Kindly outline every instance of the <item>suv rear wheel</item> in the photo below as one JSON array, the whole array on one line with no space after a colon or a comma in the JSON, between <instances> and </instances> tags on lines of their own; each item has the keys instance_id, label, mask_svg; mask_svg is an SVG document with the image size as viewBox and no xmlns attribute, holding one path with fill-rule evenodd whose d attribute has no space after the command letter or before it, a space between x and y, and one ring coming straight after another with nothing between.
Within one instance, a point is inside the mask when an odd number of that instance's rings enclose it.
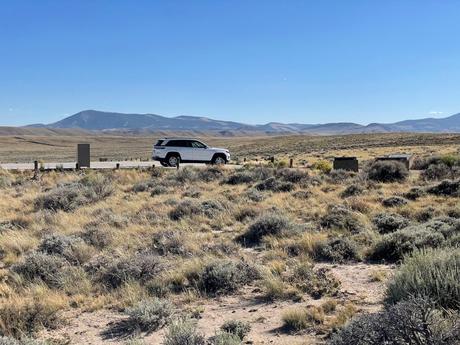
<instances>
[{"instance_id":1,"label":"suv rear wheel","mask_svg":"<svg viewBox=\"0 0 460 345\"><path fill-rule=\"evenodd\" d=\"M167 156L166 161L167 165L171 167L176 167L180 162L180 156L177 154L171 154Z\"/></svg>"},{"instance_id":2,"label":"suv rear wheel","mask_svg":"<svg viewBox=\"0 0 460 345\"><path fill-rule=\"evenodd\" d=\"M226 159L223 155L217 154L219 155L215 155L212 160L212 164L221 165L226 164Z\"/></svg>"}]
</instances>

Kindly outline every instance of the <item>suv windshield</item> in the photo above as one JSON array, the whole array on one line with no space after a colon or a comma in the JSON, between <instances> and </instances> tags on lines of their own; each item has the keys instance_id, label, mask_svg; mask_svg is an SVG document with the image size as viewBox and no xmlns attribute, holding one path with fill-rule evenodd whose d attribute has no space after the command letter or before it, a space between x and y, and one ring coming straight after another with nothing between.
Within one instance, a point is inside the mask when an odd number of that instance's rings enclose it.
<instances>
[{"instance_id":1,"label":"suv windshield","mask_svg":"<svg viewBox=\"0 0 460 345\"><path fill-rule=\"evenodd\" d=\"M165 140L158 140L155 145L156 146L162 146L162 145L164 141Z\"/></svg>"}]
</instances>

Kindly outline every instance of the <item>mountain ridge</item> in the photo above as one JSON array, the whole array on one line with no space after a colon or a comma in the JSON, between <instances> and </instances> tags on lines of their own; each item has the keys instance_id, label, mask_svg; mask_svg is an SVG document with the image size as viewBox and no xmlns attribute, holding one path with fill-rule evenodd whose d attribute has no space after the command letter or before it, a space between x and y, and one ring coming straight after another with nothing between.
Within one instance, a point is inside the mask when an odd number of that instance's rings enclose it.
<instances>
[{"instance_id":1,"label":"mountain ridge","mask_svg":"<svg viewBox=\"0 0 460 345\"><path fill-rule=\"evenodd\" d=\"M94 110L85 110L50 124L35 124L24 127L28 128L75 129L93 131L111 132L116 131L131 132L178 131L207 131L227 133L240 132L262 132L270 134L282 133L299 134L343 134L409 132L455 133L460 132L460 113L443 118L429 118L404 120L392 123L371 123L367 125L363 125L351 122L324 123L314 124L271 122L264 124L251 125L233 121L218 120L201 116L180 115L175 117L167 117L156 114L143 114L110 112Z\"/></svg>"}]
</instances>

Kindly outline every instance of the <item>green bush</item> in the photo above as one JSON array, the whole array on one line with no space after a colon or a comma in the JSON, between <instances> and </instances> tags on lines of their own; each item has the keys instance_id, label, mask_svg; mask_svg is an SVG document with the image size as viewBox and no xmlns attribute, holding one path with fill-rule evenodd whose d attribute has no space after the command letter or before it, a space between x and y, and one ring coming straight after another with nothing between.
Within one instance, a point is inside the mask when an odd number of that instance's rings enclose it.
<instances>
[{"instance_id":1,"label":"green bush","mask_svg":"<svg viewBox=\"0 0 460 345\"><path fill-rule=\"evenodd\" d=\"M440 183L427 189L427 193L442 196L451 196L456 197L460 196L460 180L454 181L449 180L445 180Z\"/></svg>"},{"instance_id":2,"label":"green bush","mask_svg":"<svg viewBox=\"0 0 460 345\"><path fill-rule=\"evenodd\" d=\"M343 198L346 198L359 195L363 193L364 189L361 185L356 184L352 184L348 186L341 192L340 196Z\"/></svg>"},{"instance_id":3,"label":"green bush","mask_svg":"<svg viewBox=\"0 0 460 345\"><path fill-rule=\"evenodd\" d=\"M158 256L147 253L139 253L132 256L122 257L115 257L108 255L100 255L94 258L84 266L87 273L91 276L93 280L100 283L108 288L114 289L119 287L125 283L131 281L137 281L141 283L145 283L157 277L159 273L163 270L163 266Z\"/></svg>"},{"instance_id":4,"label":"green bush","mask_svg":"<svg viewBox=\"0 0 460 345\"><path fill-rule=\"evenodd\" d=\"M380 234L390 233L403 228L409 225L409 220L401 215L393 213L380 213L375 216L372 220Z\"/></svg>"},{"instance_id":5,"label":"green bush","mask_svg":"<svg viewBox=\"0 0 460 345\"><path fill-rule=\"evenodd\" d=\"M269 214L264 214L258 217L255 222L250 225L246 232L238 237L237 240L247 246L252 246L257 245L261 243L264 237L269 236L279 236L288 234L293 231L293 227L290 222L285 216L274 213Z\"/></svg>"},{"instance_id":6,"label":"green bush","mask_svg":"<svg viewBox=\"0 0 460 345\"><path fill-rule=\"evenodd\" d=\"M206 341L204 335L198 332L195 324L190 320L184 319L180 319L172 322L172 323L169 327L165 336L164 345L205 345Z\"/></svg>"},{"instance_id":7,"label":"green bush","mask_svg":"<svg viewBox=\"0 0 460 345\"><path fill-rule=\"evenodd\" d=\"M173 305L169 301L156 298L155 299L142 301L135 306L127 309L126 312L128 319L127 323L132 327L140 330L144 332L152 332L162 327L168 323L173 313Z\"/></svg>"},{"instance_id":8,"label":"green bush","mask_svg":"<svg viewBox=\"0 0 460 345\"><path fill-rule=\"evenodd\" d=\"M441 233L435 232L423 226L411 226L383 236L381 240L376 243L371 251L370 258L372 260L386 260L390 262L395 262L402 259L404 255L408 254L419 248L434 247L441 246L445 239Z\"/></svg>"},{"instance_id":9,"label":"green bush","mask_svg":"<svg viewBox=\"0 0 460 345\"><path fill-rule=\"evenodd\" d=\"M408 171L405 165L399 162L395 161L375 161L370 167L367 173L368 178L374 181L387 183L388 182L401 182L406 180L408 176Z\"/></svg>"},{"instance_id":10,"label":"green bush","mask_svg":"<svg viewBox=\"0 0 460 345\"><path fill-rule=\"evenodd\" d=\"M336 334L331 339L328 343L330 345L380 345L384 344L393 345L455 345L459 344L460 338L460 323L457 321L460 316L457 312L443 312L437 309L431 301L426 299L417 298L408 300L389 307L388 309L372 314L364 314L355 318Z\"/></svg>"},{"instance_id":11,"label":"green bush","mask_svg":"<svg viewBox=\"0 0 460 345\"><path fill-rule=\"evenodd\" d=\"M314 163L312 167L313 167L313 169L317 170L323 173L327 173L331 172L332 168L332 166L331 162L324 160L319 160Z\"/></svg>"},{"instance_id":12,"label":"green bush","mask_svg":"<svg viewBox=\"0 0 460 345\"><path fill-rule=\"evenodd\" d=\"M291 182L287 182L281 181L278 179L274 177L269 177L269 178L256 184L254 188L257 190L262 191L283 192L288 192L294 189L294 184Z\"/></svg>"},{"instance_id":13,"label":"green bush","mask_svg":"<svg viewBox=\"0 0 460 345\"><path fill-rule=\"evenodd\" d=\"M405 259L403 264L389 284L387 290L387 296L386 301L391 304L406 300L413 296L421 296L429 298L442 308L455 309L460 310L460 248L447 248L443 249L414 251L413 255Z\"/></svg>"},{"instance_id":14,"label":"green bush","mask_svg":"<svg viewBox=\"0 0 460 345\"><path fill-rule=\"evenodd\" d=\"M392 196L387 198L382 201L383 206L388 207L397 207L402 206L408 204L408 202L405 198L398 196Z\"/></svg>"},{"instance_id":15,"label":"green bush","mask_svg":"<svg viewBox=\"0 0 460 345\"><path fill-rule=\"evenodd\" d=\"M56 187L44 195L39 197L35 201L35 206L36 210L43 209L54 211L62 210L66 212L72 211L81 206L97 202L104 199L112 194L114 189L111 180L99 174L95 174L93 175L88 175L81 179L80 181L61 185Z\"/></svg>"},{"instance_id":16,"label":"green bush","mask_svg":"<svg viewBox=\"0 0 460 345\"><path fill-rule=\"evenodd\" d=\"M359 233L363 228L363 226L358 219L355 213L345 207L341 205L329 205L326 214L322 217L320 221L320 225L325 228L332 229L338 229L350 231L352 233Z\"/></svg>"},{"instance_id":17,"label":"green bush","mask_svg":"<svg viewBox=\"0 0 460 345\"><path fill-rule=\"evenodd\" d=\"M242 343L241 339L237 336L237 335L225 332L220 332L216 334L216 335L209 339L208 344L211 345L241 345Z\"/></svg>"},{"instance_id":18,"label":"green bush","mask_svg":"<svg viewBox=\"0 0 460 345\"><path fill-rule=\"evenodd\" d=\"M320 242L315 249L315 259L322 261L327 261L337 263L343 263L353 261L358 261L361 259L358 247L356 243L352 240L345 238L334 238L324 242Z\"/></svg>"},{"instance_id":19,"label":"green bush","mask_svg":"<svg viewBox=\"0 0 460 345\"><path fill-rule=\"evenodd\" d=\"M197 283L199 290L209 295L229 294L235 292L242 286L250 282L258 277L258 273L253 268L242 262L236 262L223 260L213 262L205 266L199 275Z\"/></svg>"},{"instance_id":20,"label":"green bush","mask_svg":"<svg viewBox=\"0 0 460 345\"><path fill-rule=\"evenodd\" d=\"M53 288L61 288L64 277L65 271L69 266L68 262L64 258L39 252L32 252L26 256L23 260L11 266L10 270L15 273L20 275L27 282L38 282L40 281Z\"/></svg>"},{"instance_id":21,"label":"green bush","mask_svg":"<svg viewBox=\"0 0 460 345\"><path fill-rule=\"evenodd\" d=\"M247 335L250 332L251 328L250 324L246 322L237 320L228 320L221 326L221 330L224 332L229 333L235 335L241 340L243 340Z\"/></svg>"}]
</instances>

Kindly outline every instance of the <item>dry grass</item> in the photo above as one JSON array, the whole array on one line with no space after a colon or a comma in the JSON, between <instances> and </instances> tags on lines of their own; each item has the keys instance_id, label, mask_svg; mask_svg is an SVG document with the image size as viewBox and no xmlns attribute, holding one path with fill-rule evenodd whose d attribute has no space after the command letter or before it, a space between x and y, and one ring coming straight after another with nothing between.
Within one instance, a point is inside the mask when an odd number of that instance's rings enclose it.
<instances>
[{"instance_id":1,"label":"dry grass","mask_svg":"<svg viewBox=\"0 0 460 345\"><path fill-rule=\"evenodd\" d=\"M7 335L38 334L44 329L59 327L61 313L122 311L150 298L165 298L173 304L178 316L220 317L202 306L209 303L216 309L224 298L243 306L245 318L253 327L248 340L272 339L274 332L267 335L258 321L259 316L278 320L278 328L284 323L295 331L312 330L318 341L330 332L341 327L362 309L373 311L381 307L382 299L377 298L370 304L365 300L374 297L375 291L365 291L366 297L346 293L355 277L337 277L329 271L339 262L346 268L361 260L367 266L360 283L374 287L383 286L388 278L386 270L374 269L370 261L375 247L386 235L380 234L373 221L375 216L383 212L382 201L389 197L402 195L414 187L425 189L438 182L423 181L413 172L405 182L384 183L372 182L363 175L333 181L330 174L317 170L301 169L309 175L292 183L292 191L262 190L248 197L258 183L274 176L279 183L287 183L286 172L267 166L249 166L244 168L244 173L251 176L251 182L231 185L226 182L233 171L223 168L215 179L208 179L214 172L197 168L159 173L133 170L98 172L52 172L43 174L39 180L32 180L32 173L4 173L10 182L1 187L0 214L0 250L2 266L0 270L0 332ZM455 228L458 216L458 197L426 194L404 205L391 208L392 213L405 217L411 225L427 226L427 222L440 217L445 220L437 238L442 242L429 243L430 247L454 245L459 240ZM58 184L89 183L87 179L106 183L112 192L91 197L71 208L48 209L35 201L56 189ZM35 259L52 264L50 271L41 270L39 265L18 269L33 253ZM343 189L358 182L366 192L347 198L342 197ZM207 320L213 329L205 329L206 336L212 334L221 326ZM249 245L239 239L249 234L256 239ZM331 248L343 251L342 257L328 255ZM309 138L325 143L333 144L326 138ZM162 187L166 193L151 193L156 187ZM296 341L303 341L302 335L293 335ZM240 149L248 151L249 147L241 144ZM421 140L423 135L406 140ZM163 333L154 333L160 340ZM267 138L275 142L282 139Z\"/></svg>"}]
</instances>

